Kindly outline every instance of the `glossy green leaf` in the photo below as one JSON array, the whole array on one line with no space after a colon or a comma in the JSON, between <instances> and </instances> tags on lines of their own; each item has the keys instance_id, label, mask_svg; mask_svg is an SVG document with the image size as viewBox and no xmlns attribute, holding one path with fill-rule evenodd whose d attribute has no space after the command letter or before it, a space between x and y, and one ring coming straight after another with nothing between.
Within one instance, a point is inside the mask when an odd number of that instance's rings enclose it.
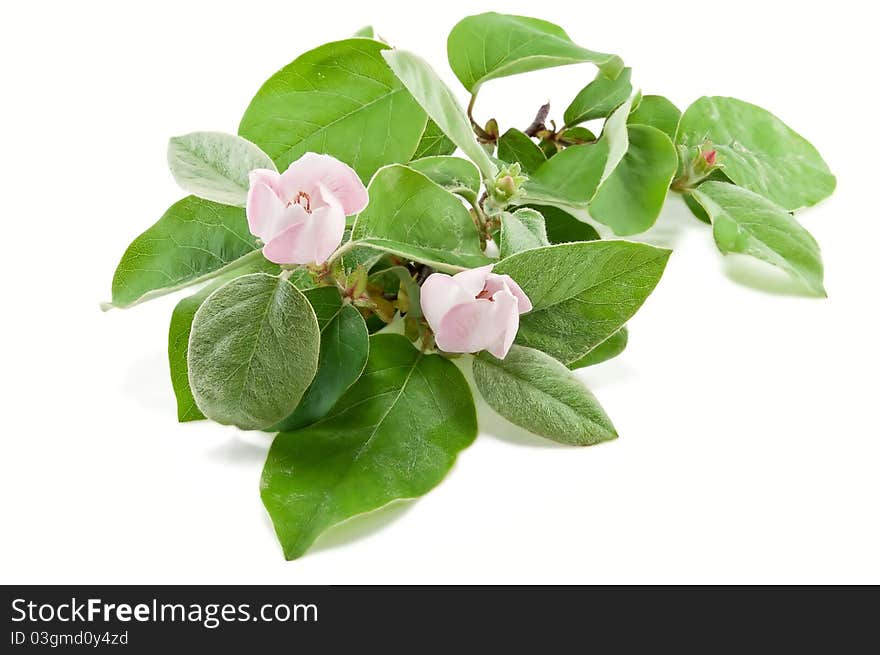
<instances>
[{"instance_id":1,"label":"glossy green leaf","mask_svg":"<svg viewBox=\"0 0 880 655\"><path fill-rule=\"evenodd\" d=\"M552 206L574 213L581 212L587 208L602 178L609 153L607 140L600 140L594 144L587 144L568 147L549 159L532 174L524 186L524 196L521 200L522 204L536 204Z\"/></svg>"},{"instance_id":2,"label":"glossy green leaf","mask_svg":"<svg viewBox=\"0 0 880 655\"><path fill-rule=\"evenodd\" d=\"M192 196L188 196L171 206L157 222L133 241L124 254L115 272L112 285L112 306L123 308L172 292L211 278L230 268L240 265L244 257L262 257L257 248L257 241L249 232L244 209L220 204Z\"/></svg>"},{"instance_id":3,"label":"glossy green leaf","mask_svg":"<svg viewBox=\"0 0 880 655\"><path fill-rule=\"evenodd\" d=\"M694 217L703 222L711 225L711 219L702 206L692 195L691 193L683 193L681 196L689 210L690 210Z\"/></svg>"},{"instance_id":4,"label":"glossy green leaf","mask_svg":"<svg viewBox=\"0 0 880 655\"><path fill-rule=\"evenodd\" d=\"M575 145L592 142L598 139L592 131L582 126L574 126L563 130L561 136L562 140L569 141L581 142L579 143L573 143L570 145Z\"/></svg>"},{"instance_id":5,"label":"glossy green leaf","mask_svg":"<svg viewBox=\"0 0 880 655\"><path fill-rule=\"evenodd\" d=\"M506 212L502 215L500 253L501 257L507 257L518 252L530 249L549 245L544 218L537 210L526 208L521 208L512 213Z\"/></svg>"},{"instance_id":6,"label":"glossy green leaf","mask_svg":"<svg viewBox=\"0 0 880 655\"><path fill-rule=\"evenodd\" d=\"M556 141L544 138L537 144L546 158L549 159L557 154L560 150Z\"/></svg>"},{"instance_id":7,"label":"glossy green leaf","mask_svg":"<svg viewBox=\"0 0 880 655\"><path fill-rule=\"evenodd\" d=\"M194 315L205 299L226 281L216 280L208 284L196 293L179 301L172 314L169 331L168 355L171 380L177 403L178 422L186 422L205 419L204 414L198 409L189 384L187 360L188 342Z\"/></svg>"},{"instance_id":8,"label":"glossy green leaf","mask_svg":"<svg viewBox=\"0 0 880 655\"><path fill-rule=\"evenodd\" d=\"M573 126L583 122L599 118L604 118L629 98L632 92L630 68L625 68L616 79L610 79L600 72L594 80L579 92L564 113L565 126Z\"/></svg>"},{"instance_id":9,"label":"glossy green leaf","mask_svg":"<svg viewBox=\"0 0 880 655\"><path fill-rule=\"evenodd\" d=\"M349 275L361 266L368 270L374 265L380 261L385 254L381 249L366 246L357 246L340 256L340 262L342 270L346 276Z\"/></svg>"},{"instance_id":10,"label":"glossy green leaf","mask_svg":"<svg viewBox=\"0 0 880 655\"><path fill-rule=\"evenodd\" d=\"M836 181L818 151L805 139L771 113L759 107L734 98L720 97L702 97L691 105L682 116L678 129L677 142L688 146L698 146L710 139L726 175L736 184L768 198L785 209L792 210L815 204L831 194L835 189Z\"/></svg>"},{"instance_id":11,"label":"glossy green leaf","mask_svg":"<svg viewBox=\"0 0 880 655\"><path fill-rule=\"evenodd\" d=\"M785 210L763 196L740 187L722 182L705 182L693 192L693 196L704 208L712 221L715 241L722 253L736 253L749 255L775 265L804 282L813 293L822 296L826 295L823 283L823 266L818 245L813 237Z\"/></svg>"},{"instance_id":12,"label":"glossy green leaf","mask_svg":"<svg viewBox=\"0 0 880 655\"><path fill-rule=\"evenodd\" d=\"M366 183L377 169L389 163L409 161L419 143L427 121L425 113L388 67L380 54L390 46L370 39L353 38L323 45L302 55L274 75L263 85L249 105L239 126L239 134L258 145L271 156L281 171L308 151L330 154L353 167Z\"/></svg>"},{"instance_id":13,"label":"glossy green leaf","mask_svg":"<svg viewBox=\"0 0 880 655\"><path fill-rule=\"evenodd\" d=\"M573 43L564 30L553 23L533 18L489 12L465 18L455 25L448 38L447 50L450 66L466 89L475 95L481 84L488 80L557 66L587 62L597 65L608 78L616 78L623 68L623 62L618 56L585 49Z\"/></svg>"},{"instance_id":14,"label":"glossy green leaf","mask_svg":"<svg viewBox=\"0 0 880 655\"><path fill-rule=\"evenodd\" d=\"M409 167L422 173L433 181L452 193L458 194L473 203L477 201L481 185L480 173L476 166L466 159L450 156L434 156L411 161Z\"/></svg>"},{"instance_id":15,"label":"glossy green leaf","mask_svg":"<svg viewBox=\"0 0 880 655\"><path fill-rule=\"evenodd\" d=\"M598 364L611 359L621 354L626 347L628 340L628 331L626 325L616 332L579 359L569 364L568 368L574 370Z\"/></svg>"},{"instance_id":16,"label":"glossy green leaf","mask_svg":"<svg viewBox=\"0 0 880 655\"><path fill-rule=\"evenodd\" d=\"M361 37L371 39L376 39L376 34L374 28L370 25L366 25L355 32L352 36L357 37Z\"/></svg>"},{"instance_id":17,"label":"glossy green leaf","mask_svg":"<svg viewBox=\"0 0 880 655\"><path fill-rule=\"evenodd\" d=\"M576 361L620 329L635 313L657 284L664 270L670 251L645 244L622 241L595 241L555 245L521 252L497 263L493 272L510 275L532 301L533 310L521 316L517 343L546 352L566 364Z\"/></svg>"},{"instance_id":18,"label":"glossy green leaf","mask_svg":"<svg viewBox=\"0 0 880 655\"><path fill-rule=\"evenodd\" d=\"M550 244L567 243L571 242L600 240L600 236L593 226L578 219L558 208L546 206L535 206L534 208L544 216L547 237Z\"/></svg>"},{"instance_id":19,"label":"glossy green leaf","mask_svg":"<svg viewBox=\"0 0 880 655\"><path fill-rule=\"evenodd\" d=\"M614 427L595 397L567 368L551 356L534 349L514 345L504 359L500 360L485 351L473 359L473 370L476 386L487 403L503 417L535 434L566 444L584 446L615 439L617 435Z\"/></svg>"},{"instance_id":20,"label":"glossy green leaf","mask_svg":"<svg viewBox=\"0 0 880 655\"><path fill-rule=\"evenodd\" d=\"M211 294L198 309L193 320L188 349L189 383L198 407L205 416L223 424L232 424L244 429L259 429L274 424L290 414L315 376L320 344L320 333L315 313L305 296L288 280L260 273L235 278Z\"/></svg>"},{"instance_id":21,"label":"glossy green leaf","mask_svg":"<svg viewBox=\"0 0 880 655\"><path fill-rule=\"evenodd\" d=\"M415 152L412 157L413 160L434 156L450 155L454 153L456 149L455 143L447 137L436 123L429 118L424 131Z\"/></svg>"},{"instance_id":22,"label":"glossy green leaf","mask_svg":"<svg viewBox=\"0 0 880 655\"><path fill-rule=\"evenodd\" d=\"M685 192L680 194L686 205L694 217L706 224L711 224L711 220L705 210L696 199L694 199L690 192ZM723 173L721 169L716 169L703 181L718 181L728 183L732 181Z\"/></svg>"},{"instance_id":23,"label":"glossy green leaf","mask_svg":"<svg viewBox=\"0 0 880 655\"><path fill-rule=\"evenodd\" d=\"M681 112L673 103L663 96L655 95L644 95L638 105L629 115L628 120L629 125L646 125L664 132L670 139L674 140Z\"/></svg>"},{"instance_id":24,"label":"glossy green leaf","mask_svg":"<svg viewBox=\"0 0 880 655\"><path fill-rule=\"evenodd\" d=\"M276 169L270 157L254 144L241 137L218 132L195 132L170 139L167 154L169 168L177 183L187 192L204 199L233 206L245 206L249 187L249 172L255 169Z\"/></svg>"},{"instance_id":25,"label":"glossy green leaf","mask_svg":"<svg viewBox=\"0 0 880 655\"><path fill-rule=\"evenodd\" d=\"M300 557L324 530L346 519L376 509L394 500L421 496L437 485L451 468L459 452L471 444L478 433L473 398L464 377L452 363L439 356L418 353L404 336L392 334L381 334L370 337L370 356L364 373L324 419L300 430L278 434L270 449L262 477L261 494L287 559Z\"/></svg>"},{"instance_id":26,"label":"glossy green leaf","mask_svg":"<svg viewBox=\"0 0 880 655\"><path fill-rule=\"evenodd\" d=\"M671 182L676 172L678 161L676 149L668 137L661 131L645 125L629 125L628 150L612 173L599 188L589 207L590 216L608 226L618 235L628 235L643 232L653 225L661 211Z\"/></svg>"},{"instance_id":27,"label":"glossy green leaf","mask_svg":"<svg viewBox=\"0 0 880 655\"><path fill-rule=\"evenodd\" d=\"M321 334L321 341L317 373L293 413L273 427L271 431L289 431L308 425L325 416L350 386L356 382L365 367L369 350L369 337L363 317L352 304L343 302L337 287L321 287L306 291L305 295L315 312Z\"/></svg>"},{"instance_id":28,"label":"glossy green leaf","mask_svg":"<svg viewBox=\"0 0 880 655\"><path fill-rule=\"evenodd\" d=\"M220 276L206 285L196 293L179 301L173 310L169 327L168 350L170 377L177 402L178 420L184 422L204 419L205 417L196 405L189 385L187 360L189 337L195 313L207 297L223 284L237 276L259 272L276 275L280 273L280 267L262 258L254 260L240 269Z\"/></svg>"},{"instance_id":29,"label":"glossy green leaf","mask_svg":"<svg viewBox=\"0 0 880 655\"><path fill-rule=\"evenodd\" d=\"M432 265L436 268L475 267L490 262L480 249L479 235L470 214L456 197L421 173L403 165L393 165L379 171L368 187L370 202L366 209L357 217L352 233L352 238L365 244L399 256Z\"/></svg>"},{"instance_id":30,"label":"glossy green leaf","mask_svg":"<svg viewBox=\"0 0 880 655\"><path fill-rule=\"evenodd\" d=\"M428 63L420 57L410 52L395 49L384 52L383 56L399 79L422 106L428 115L462 152L476 164L484 178L491 179L496 174L497 168L481 145L476 140L469 119L451 91Z\"/></svg>"},{"instance_id":31,"label":"glossy green leaf","mask_svg":"<svg viewBox=\"0 0 880 655\"><path fill-rule=\"evenodd\" d=\"M499 138L497 152L498 158L507 163L519 163L522 170L527 174L532 174L546 162L547 157L538 145L527 135L518 129L510 128Z\"/></svg>"},{"instance_id":32,"label":"glossy green leaf","mask_svg":"<svg viewBox=\"0 0 880 655\"><path fill-rule=\"evenodd\" d=\"M627 127L627 120L632 106L637 98L631 97L614 110L605 122L600 141L607 143L608 153L604 169L599 181L599 186L613 173L626 154L629 148L629 131Z\"/></svg>"}]
</instances>

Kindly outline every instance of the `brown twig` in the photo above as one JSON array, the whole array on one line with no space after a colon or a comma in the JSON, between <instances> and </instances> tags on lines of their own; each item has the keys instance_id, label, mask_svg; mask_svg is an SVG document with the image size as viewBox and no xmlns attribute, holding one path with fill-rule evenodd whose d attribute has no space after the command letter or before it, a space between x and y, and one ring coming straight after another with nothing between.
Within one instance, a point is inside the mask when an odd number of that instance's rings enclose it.
<instances>
[{"instance_id":1,"label":"brown twig","mask_svg":"<svg viewBox=\"0 0 880 655\"><path fill-rule=\"evenodd\" d=\"M539 132L547 129L545 123L545 121L549 113L550 107L550 103L548 102L540 107L533 121L523 132L530 137L535 137Z\"/></svg>"},{"instance_id":2,"label":"brown twig","mask_svg":"<svg viewBox=\"0 0 880 655\"><path fill-rule=\"evenodd\" d=\"M473 111L477 96L476 94L473 94L467 108L467 116L478 139L479 140L485 143L494 142L494 137L488 133L485 129L477 123L473 117Z\"/></svg>"}]
</instances>

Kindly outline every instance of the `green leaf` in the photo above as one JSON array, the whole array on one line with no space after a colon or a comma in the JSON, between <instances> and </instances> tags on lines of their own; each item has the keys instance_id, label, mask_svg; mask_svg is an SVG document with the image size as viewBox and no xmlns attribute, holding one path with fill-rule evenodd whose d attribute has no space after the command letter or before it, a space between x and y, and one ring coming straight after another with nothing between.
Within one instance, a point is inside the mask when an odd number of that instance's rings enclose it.
<instances>
[{"instance_id":1,"label":"green leaf","mask_svg":"<svg viewBox=\"0 0 880 655\"><path fill-rule=\"evenodd\" d=\"M369 246L442 269L470 268L490 263L481 250L478 232L469 213L456 197L421 173L403 165L393 165L382 169L375 175L368 188L370 203L357 218L352 233L352 239Z\"/></svg>"},{"instance_id":2,"label":"green leaf","mask_svg":"<svg viewBox=\"0 0 880 655\"><path fill-rule=\"evenodd\" d=\"M479 194L481 182L479 170L469 161L458 157L448 156L435 156L415 160L409 163L409 167L420 172L450 192L460 195L475 204Z\"/></svg>"},{"instance_id":3,"label":"green leaf","mask_svg":"<svg viewBox=\"0 0 880 655\"><path fill-rule=\"evenodd\" d=\"M517 343L543 351L567 364L578 360L621 328L635 313L658 283L671 251L643 244L624 241L595 241L554 245L518 253L497 263L493 272L510 275L532 301L533 310L521 316Z\"/></svg>"},{"instance_id":4,"label":"green leaf","mask_svg":"<svg viewBox=\"0 0 880 655\"><path fill-rule=\"evenodd\" d=\"M563 140L570 141L576 141L582 143L586 143L596 141L596 137L592 131L582 126L574 126L563 130L560 136ZM577 145L577 143L573 143L572 145Z\"/></svg>"},{"instance_id":5,"label":"green leaf","mask_svg":"<svg viewBox=\"0 0 880 655\"><path fill-rule=\"evenodd\" d=\"M421 138L427 119L424 112L387 66L380 53L390 46L364 38L353 38L323 45L302 55L270 78L252 100L241 121L239 134L257 144L272 157L279 169L284 170L307 151L330 154L353 167L365 183L381 167L390 163L409 161Z\"/></svg>"},{"instance_id":6,"label":"green leaf","mask_svg":"<svg viewBox=\"0 0 880 655\"><path fill-rule=\"evenodd\" d=\"M697 200L693 198L690 191L685 191L680 194L686 205L695 218L707 224L711 224L711 220L706 212ZM718 181L728 183L732 181L723 173L721 169L716 169L703 181Z\"/></svg>"},{"instance_id":7,"label":"green leaf","mask_svg":"<svg viewBox=\"0 0 880 655\"><path fill-rule=\"evenodd\" d=\"M420 104L429 116L459 149L476 164L484 178L489 179L494 178L497 168L481 145L476 140L469 119L451 91L428 63L418 56L406 51L396 49L384 52L383 56L396 75Z\"/></svg>"},{"instance_id":8,"label":"green leaf","mask_svg":"<svg viewBox=\"0 0 880 655\"><path fill-rule=\"evenodd\" d=\"M206 418L197 407L189 385L187 360L188 342L194 315L206 298L228 280L238 276L258 272L262 272L276 275L280 273L280 267L260 257L247 265L214 279L197 292L179 301L173 310L169 328L168 352L170 375L177 402L178 420L182 422L201 420Z\"/></svg>"},{"instance_id":9,"label":"green leaf","mask_svg":"<svg viewBox=\"0 0 880 655\"><path fill-rule=\"evenodd\" d=\"M544 206L533 207L542 214L545 220L546 231L549 243L554 244L574 242L599 240L600 236L593 226L578 219L563 210L554 207Z\"/></svg>"},{"instance_id":10,"label":"green leaf","mask_svg":"<svg viewBox=\"0 0 880 655\"><path fill-rule=\"evenodd\" d=\"M593 81L582 89L564 112L564 120L567 128L589 120L606 117L615 109L628 99L632 92L630 68L624 68L616 79L610 79L600 72Z\"/></svg>"},{"instance_id":11,"label":"green leaf","mask_svg":"<svg viewBox=\"0 0 880 655\"><path fill-rule=\"evenodd\" d=\"M553 23L533 18L489 12L465 18L455 25L448 38L447 49L450 66L466 89L475 95L481 84L488 80L557 66L587 62L596 64L608 78L617 78L624 66L619 57L586 49L574 44L564 30Z\"/></svg>"},{"instance_id":12,"label":"green leaf","mask_svg":"<svg viewBox=\"0 0 880 655\"><path fill-rule=\"evenodd\" d=\"M170 138L167 155L169 168L177 183L187 192L204 199L229 205L245 207L249 186L249 172L255 169L276 169L270 157L254 144L238 136L215 132L195 132L186 135Z\"/></svg>"},{"instance_id":13,"label":"green leaf","mask_svg":"<svg viewBox=\"0 0 880 655\"><path fill-rule=\"evenodd\" d=\"M432 156L450 155L454 153L456 149L455 143L448 138L433 120L428 119L426 126L412 159L415 160Z\"/></svg>"},{"instance_id":14,"label":"green leaf","mask_svg":"<svg viewBox=\"0 0 880 655\"><path fill-rule=\"evenodd\" d=\"M355 32L352 36L357 37L361 37L369 39L376 39L376 34L374 29L372 25L366 25Z\"/></svg>"},{"instance_id":15,"label":"green leaf","mask_svg":"<svg viewBox=\"0 0 880 655\"><path fill-rule=\"evenodd\" d=\"M600 141L607 143L608 153L604 169L599 181L600 186L613 172L629 150L629 131L627 127L627 121L632 105L638 96L634 96L627 100L611 113L604 125Z\"/></svg>"},{"instance_id":16,"label":"green leaf","mask_svg":"<svg viewBox=\"0 0 880 655\"><path fill-rule=\"evenodd\" d=\"M743 188L721 182L705 182L693 191L693 196L703 207L712 220L714 237L719 250L725 254L732 252L749 255L779 267L803 282L814 294L826 296L823 281L823 266L818 245L815 240L788 212L763 196Z\"/></svg>"},{"instance_id":17,"label":"green leaf","mask_svg":"<svg viewBox=\"0 0 880 655\"><path fill-rule=\"evenodd\" d=\"M369 349L369 337L366 325L359 311L350 302L343 303L338 290L334 287L321 287L306 291L305 295L315 311L321 334L321 342L317 373L294 412L279 423L272 427L272 431L290 431L310 424L325 416L349 387L357 381L366 366Z\"/></svg>"},{"instance_id":18,"label":"green leaf","mask_svg":"<svg viewBox=\"0 0 880 655\"><path fill-rule=\"evenodd\" d=\"M502 258L507 257L515 253L530 249L549 245L543 216L536 210L528 208L521 208L512 213L505 212L502 216L500 254Z\"/></svg>"},{"instance_id":19,"label":"green leaf","mask_svg":"<svg viewBox=\"0 0 880 655\"><path fill-rule=\"evenodd\" d=\"M485 351L473 359L473 371L476 385L486 402L497 412L511 422L541 436L569 445L586 446L615 439L618 433L592 393L561 363L540 351L520 346L513 346L505 358L501 361Z\"/></svg>"},{"instance_id":20,"label":"green leaf","mask_svg":"<svg viewBox=\"0 0 880 655\"><path fill-rule=\"evenodd\" d=\"M574 370L598 364L611 359L621 354L626 347L628 340L628 329L624 326L581 358L569 364L568 368Z\"/></svg>"},{"instance_id":21,"label":"green leaf","mask_svg":"<svg viewBox=\"0 0 880 655\"><path fill-rule=\"evenodd\" d=\"M628 130L628 150L611 174L599 188L589 207L591 217L609 226L617 235L628 235L645 231L653 225L661 211L671 182L676 172L678 161L676 149L668 137L661 131L645 125L629 125Z\"/></svg>"},{"instance_id":22,"label":"green leaf","mask_svg":"<svg viewBox=\"0 0 880 655\"><path fill-rule=\"evenodd\" d=\"M421 496L437 485L451 468L459 452L471 444L478 433L473 399L464 377L452 363L439 356L418 353L402 335L382 334L370 337L370 356L364 373L323 420L301 430L278 434L270 449L262 476L261 495L288 560L301 556L324 530L346 519L374 510L394 500Z\"/></svg>"},{"instance_id":23,"label":"green leaf","mask_svg":"<svg viewBox=\"0 0 880 655\"><path fill-rule=\"evenodd\" d=\"M707 224L711 224L711 220L702 205L694 198L690 192L681 194L681 196L691 213L699 220Z\"/></svg>"},{"instance_id":24,"label":"green leaf","mask_svg":"<svg viewBox=\"0 0 880 655\"><path fill-rule=\"evenodd\" d=\"M524 194L521 204L536 204L552 206L573 213L584 212L595 193L603 174L609 153L607 140L600 140L595 143L572 146L563 150L549 159L533 173L524 185Z\"/></svg>"},{"instance_id":25,"label":"green leaf","mask_svg":"<svg viewBox=\"0 0 880 655\"><path fill-rule=\"evenodd\" d=\"M523 171L527 174L531 174L546 162L547 158L541 148L527 135L518 129L510 128L498 139L498 158L507 163L519 163Z\"/></svg>"},{"instance_id":26,"label":"green leaf","mask_svg":"<svg viewBox=\"0 0 880 655\"><path fill-rule=\"evenodd\" d=\"M347 276L354 272L360 265L368 270L386 255L384 252L378 249L367 246L357 246L340 256L340 264L343 274Z\"/></svg>"},{"instance_id":27,"label":"green leaf","mask_svg":"<svg viewBox=\"0 0 880 655\"><path fill-rule=\"evenodd\" d=\"M189 195L172 206L157 222L133 241L124 254L115 272L112 285L112 306L122 308L178 290L213 277L231 268L242 264L245 256L261 258L256 239L249 232L244 209L216 203Z\"/></svg>"},{"instance_id":28,"label":"green leaf","mask_svg":"<svg viewBox=\"0 0 880 655\"><path fill-rule=\"evenodd\" d=\"M670 139L674 140L681 112L673 103L663 96L655 95L647 95L642 97L638 107L634 108L628 118L628 124L633 125L646 125L664 132Z\"/></svg>"},{"instance_id":29,"label":"green leaf","mask_svg":"<svg viewBox=\"0 0 880 655\"><path fill-rule=\"evenodd\" d=\"M188 349L189 383L198 407L207 417L223 424L232 424L244 429L261 429L273 424L290 414L315 376L320 344L320 333L315 313L305 296L287 280L258 273L236 278L219 288L202 303L193 320Z\"/></svg>"},{"instance_id":30,"label":"green leaf","mask_svg":"<svg viewBox=\"0 0 880 655\"><path fill-rule=\"evenodd\" d=\"M557 143L555 141L548 139L544 138L539 141L538 145L545 157L548 159L555 156L560 150Z\"/></svg>"},{"instance_id":31,"label":"green leaf","mask_svg":"<svg viewBox=\"0 0 880 655\"><path fill-rule=\"evenodd\" d=\"M785 209L792 210L812 205L829 196L835 189L836 181L818 151L805 139L768 111L740 100L723 97L702 97L691 105L682 116L678 129L677 142L689 146L700 146L707 138L718 153L718 163L722 165L725 174L736 184L768 198Z\"/></svg>"},{"instance_id":32,"label":"green leaf","mask_svg":"<svg viewBox=\"0 0 880 655\"><path fill-rule=\"evenodd\" d=\"M187 354L189 337L193 318L197 310L208 296L224 283L220 279L210 283L195 294L179 301L172 314L169 330L168 356L172 385L177 401L178 422L185 422L205 419L204 414L199 410L193 397L188 378Z\"/></svg>"}]
</instances>

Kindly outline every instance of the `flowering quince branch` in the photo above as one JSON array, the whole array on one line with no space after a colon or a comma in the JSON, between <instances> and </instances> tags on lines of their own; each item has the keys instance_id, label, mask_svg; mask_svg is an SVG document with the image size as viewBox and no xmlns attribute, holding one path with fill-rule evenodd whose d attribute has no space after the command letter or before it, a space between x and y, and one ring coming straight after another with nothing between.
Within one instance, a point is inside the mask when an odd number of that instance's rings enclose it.
<instances>
[{"instance_id":1,"label":"flowering quince branch","mask_svg":"<svg viewBox=\"0 0 880 655\"><path fill-rule=\"evenodd\" d=\"M832 194L836 180L814 147L770 112L732 97L700 97L683 112L662 96L633 91L632 72L619 57L579 46L557 25L538 19L487 12L462 19L448 35L449 65L472 99L466 110L429 64L415 54L393 48L367 30L306 52L265 81L244 113L236 135L201 131L170 139L167 162L175 179L188 193L130 245L113 276L111 307L129 307L154 297L199 285L173 310L167 347L179 421L209 420L274 434L263 471L260 493L287 558L299 558L328 527L398 499L420 496L437 485L478 432L473 389L502 417L540 437L582 447L614 439L618 433L599 403L573 371L620 355L628 340L627 324L660 281L670 251L635 241L599 238L595 222L618 237L640 234L654 225L670 192L681 197L698 220L709 223L720 252L752 256L787 271L809 294L825 295L819 247L794 214ZM503 76L574 63L592 63L598 69L564 111L558 130L546 102L528 128L502 130L494 118L481 127L473 120L473 107L481 85Z\"/></svg>"}]
</instances>

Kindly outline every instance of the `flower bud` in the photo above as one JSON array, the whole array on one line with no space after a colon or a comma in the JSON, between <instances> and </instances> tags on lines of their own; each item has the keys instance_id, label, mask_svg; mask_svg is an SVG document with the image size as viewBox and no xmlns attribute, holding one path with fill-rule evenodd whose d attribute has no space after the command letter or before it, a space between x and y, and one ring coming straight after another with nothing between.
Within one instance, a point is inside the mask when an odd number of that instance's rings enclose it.
<instances>
[{"instance_id":1,"label":"flower bud","mask_svg":"<svg viewBox=\"0 0 880 655\"><path fill-rule=\"evenodd\" d=\"M713 171L722 167L718 160L718 154L711 142L707 141L697 147L691 147L683 145L678 145L679 157L679 172L670 187L674 190L682 192L693 189L701 182L711 175Z\"/></svg>"},{"instance_id":2,"label":"flower bud","mask_svg":"<svg viewBox=\"0 0 880 655\"><path fill-rule=\"evenodd\" d=\"M517 190L516 182L513 177L509 175L505 175L497 181L496 186L497 195L507 198L513 197Z\"/></svg>"},{"instance_id":3,"label":"flower bud","mask_svg":"<svg viewBox=\"0 0 880 655\"><path fill-rule=\"evenodd\" d=\"M488 120L485 127L485 131L493 140L497 140L499 136L499 127L496 119L493 118Z\"/></svg>"},{"instance_id":4,"label":"flower bud","mask_svg":"<svg viewBox=\"0 0 880 655\"><path fill-rule=\"evenodd\" d=\"M490 192L485 209L488 215L498 215L512 202L522 196L522 186L529 178L524 175L518 162L502 168L489 186Z\"/></svg>"}]
</instances>

